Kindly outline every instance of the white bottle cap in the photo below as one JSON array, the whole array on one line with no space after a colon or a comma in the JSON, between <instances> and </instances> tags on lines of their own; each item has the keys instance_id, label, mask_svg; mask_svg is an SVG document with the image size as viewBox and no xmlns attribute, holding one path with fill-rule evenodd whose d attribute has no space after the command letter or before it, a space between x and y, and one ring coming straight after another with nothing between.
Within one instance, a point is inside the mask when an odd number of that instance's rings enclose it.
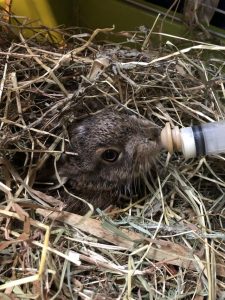
<instances>
[{"instance_id":1,"label":"white bottle cap","mask_svg":"<svg viewBox=\"0 0 225 300\"><path fill-rule=\"evenodd\" d=\"M182 150L183 154L186 159L196 157L196 149L194 137L193 132L191 127L185 127L187 128L182 128L180 129L182 144Z\"/></svg>"}]
</instances>

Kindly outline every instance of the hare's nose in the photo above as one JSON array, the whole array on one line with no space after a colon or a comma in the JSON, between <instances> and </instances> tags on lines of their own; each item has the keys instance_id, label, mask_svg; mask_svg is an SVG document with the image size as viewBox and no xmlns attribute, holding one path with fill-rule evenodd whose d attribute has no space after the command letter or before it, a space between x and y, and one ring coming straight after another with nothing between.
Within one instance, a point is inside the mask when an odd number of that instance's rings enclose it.
<instances>
[{"instance_id":1,"label":"hare's nose","mask_svg":"<svg viewBox=\"0 0 225 300\"><path fill-rule=\"evenodd\" d=\"M153 128L151 129L151 133L149 138L152 140L154 140L154 141L159 139L161 131L162 130L158 127Z\"/></svg>"}]
</instances>

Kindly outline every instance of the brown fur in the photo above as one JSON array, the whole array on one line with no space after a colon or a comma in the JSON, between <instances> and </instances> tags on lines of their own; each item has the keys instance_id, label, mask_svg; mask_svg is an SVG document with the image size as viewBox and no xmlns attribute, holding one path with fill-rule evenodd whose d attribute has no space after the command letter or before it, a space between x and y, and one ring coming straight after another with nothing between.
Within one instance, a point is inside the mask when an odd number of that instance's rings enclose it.
<instances>
[{"instance_id":1,"label":"brown fur","mask_svg":"<svg viewBox=\"0 0 225 300\"><path fill-rule=\"evenodd\" d=\"M68 129L69 138L70 142L66 149L67 152L73 152L77 155L64 154L61 158L58 164L58 170L60 177L67 177L67 187L70 192L85 199L96 208L104 209L110 204L115 204L122 191L129 190L132 183L141 173L145 173L149 171L152 165L154 159L160 149L159 136L160 131L158 127L149 121L138 117L135 115L130 115L124 112L120 112L110 109L106 109L77 122L73 122ZM85 213L89 208L79 200L65 193L64 192L63 196L69 205L70 210L81 213ZM105 161L102 157L102 153L107 149L115 149L120 156L113 162Z\"/></svg>"}]
</instances>

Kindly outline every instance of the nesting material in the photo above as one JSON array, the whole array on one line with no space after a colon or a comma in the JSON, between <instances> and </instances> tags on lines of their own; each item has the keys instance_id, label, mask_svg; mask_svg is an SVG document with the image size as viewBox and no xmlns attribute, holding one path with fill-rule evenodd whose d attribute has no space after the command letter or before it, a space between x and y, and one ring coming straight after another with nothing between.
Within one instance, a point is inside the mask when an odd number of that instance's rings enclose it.
<instances>
[{"instance_id":1,"label":"nesting material","mask_svg":"<svg viewBox=\"0 0 225 300\"><path fill-rule=\"evenodd\" d=\"M82 33L79 29L60 33L65 37L65 45L58 46L42 39L54 33L43 29L27 40L21 33L17 38L9 33L15 29L4 24L0 33L1 48L0 57L1 82L0 87L0 117L1 125L0 138L1 162L0 245L0 290L11 297L35 299L39 297L43 299L78 299L197 299L222 297L224 290L225 265L224 260L224 224L225 156L201 157L187 161L179 154L168 155L165 151L159 155L157 173L150 184L146 178L145 197L128 202L125 207L98 213L95 217L84 217L64 211L64 204L56 194L46 193L35 184L38 171L43 167L50 156L57 157L63 152L66 136L65 125L82 115L94 112L99 105L123 107L152 120L163 128L168 121L173 126L186 126L225 119L224 95L224 53L225 47L171 37L157 48L148 46L155 33L143 28L134 32L120 33L119 37L122 42L106 42L118 37L111 28Z\"/></svg>"}]
</instances>

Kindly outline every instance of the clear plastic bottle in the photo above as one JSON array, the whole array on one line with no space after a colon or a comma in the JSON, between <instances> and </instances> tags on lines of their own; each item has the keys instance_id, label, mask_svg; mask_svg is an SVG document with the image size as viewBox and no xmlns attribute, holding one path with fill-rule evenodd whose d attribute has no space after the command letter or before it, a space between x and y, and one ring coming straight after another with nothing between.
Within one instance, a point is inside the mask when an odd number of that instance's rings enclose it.
<instances>
[{"instance_id":1,"label":"clear plastic bottle","mask_svg":"<svg viewBox=\"0 0 225 300\"><path fill-rule=\"evenodd\" d=\"M161 133L161 141L163 146L171 153L175 151L181 151L186 159L194 157L201 155L207 155L221 153L225 152L225 121L218 122L214 122L196 126L183 128L179 129L178 127L171 128L168 122L165 127Z\"/></svg>"}]
</instances>

